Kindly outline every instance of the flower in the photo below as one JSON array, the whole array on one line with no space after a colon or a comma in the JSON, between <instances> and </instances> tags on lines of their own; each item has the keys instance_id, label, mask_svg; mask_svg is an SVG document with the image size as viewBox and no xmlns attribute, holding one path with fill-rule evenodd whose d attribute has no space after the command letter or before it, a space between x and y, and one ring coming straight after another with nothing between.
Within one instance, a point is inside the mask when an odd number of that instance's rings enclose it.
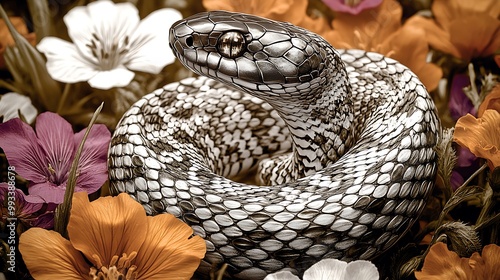
<instances>
[{"instance_id":1,"label":"flower","mask_svg":"<svg viewBox=\"0 0 500 280\"><path fill-rule=\"evenodd\" d=\"M422 27L426 32L426 36L422 36L422 39L426 39L431 46L436 49L468 62L473 58L478 57L483 57L491 55L496 51L500 49L500 21L498 18L500 14L500 2L497 0L481 0L472 2L468 0L434 0L432 6L434 19L425 18L421 16L414 16L409 19L408 22Z\"/></svg>"},{"instance_id":2,"label":"flower","mask_svg":"<svg viewBox=\"0 0 500 280\"><path fill-rule=\"evenodd\" d=\"M373 8L381 4L383 0L322 0L325 4L329 6L333 10L339 12L349 13L354 15L359 14L362 10Z\"/></svg>"},{"instance_id":3,"label":"flower","mask_svg":"<svg viewBox=\"0 0 500 280\"><path fill-rule=\"evenodd\" d=\"M19 248L25 262L32 276L36 279L88 279L97 276L104 277L98 279L119 279L110 277L112 272L116 276L127 276L122 279L189 279L197 268L206 251L205 241L200 236L193 236L193 230L188 226L170 214L161 214L153 217L147 216L142 206L126 194L122 193L115 197L101 197L90 203L86 193L74 193L73 204L67 229L70 240L63 239L59 233L38 228L31 228L20 236Z\"/></svg>"},{"instance_id":4,"label":"flower","mask_svg":"<svg viewBox=\"0 0 500 280\"><path fill-rule=\"evenodd\" d=\"M15 43L6 24L4 20L0 19L0 69L4 69L5 67L4 54L7 47L15 45ZM16 30L26 39L27 39L30 44L35 45L36 43L36 37L35 33L29 33L25 23L23 19L19 17L9 17L10 22L11 22Z\"/></svg>"},{"instance_id":5,"label":"flower","mask_svg":"<svg viewBox=\"0 0 500 280\"><path fill-rule=\"evenodd\" d=\"M64 119L55 113L45 112L36 117L36 132L27 124L16 118L0 125L0 146L4 151L10 165L15 167L17 173L30 182L28 189L29 195L38 195L48 202L60 204L63 200L70 167L77 149L84 135L84 130L74 134L71 125ZM95 124L91 130L83 148L77 172L78 172L75 191L85 191L92 193L98 190L107 179L107 151L111 136L109 131L103 124Z\"/></svg>"},{"instance_id":6,"label":"flower","mask_svg":"<svg viewBox=\"0 0 500 280\"><path fill-rule=\"evenodd\" d=\"M450 96L448 106L451 117L456 121L457 120L468 113L474 115L476 114L476 110L471 100L467 96L464 92L464 88L470 85L470 77L466 74L457 74L453 76L450 92Z\"/></svg>"},{"instance_id":7,"label":"flower","mask_svg":"<svg viewBox=\"0 0 500 280\"><path fill-rule=\"evenodd\" d=\"M429 252L425 258L423 267L421 271L416 271L415 274L416 279L421 280L455 279L460 280L471 280L498 279L500 276L500 247L494 244L486 245L483 249L481 255L475 251L470 258L460 258L454 251L449 251L445 243L439 242L431 246Z\"/></svg>"},{"instance_id":8,"label":"flower","mask_svg":"<svg viewBox=\"0 0 500 280\"><path fill-rule=\"evenodd\" d=\"M483 102L480 105L478 111L478 115L480 118L483 114L485 110L490 109L497 110L495 111L500 112L500 84L496 85L485 98Z\"/></svg>"},{"instance_id":9,"label":"flower","mask_svg":"<svg viewBox=\"0 0 500 280\"><path fill-rule=\"evenodd\" d=\"M203 6L208 10L225 10L235 12L239 12L263 17L279 21L289 22L317 33L320 33L329 28L327 22L322 18L312 19L307 13L308 0L271 0L267 1L253 0L203 0Z\"/></svg>"},{"instance_id":10,"label":"flower","mask_svg":"<svg viewBox=\"0 0 500 280\"><path fill-rule=\"evenodd\" d=\"M49 203L45 203L41 198L34 196L26 196L22 191L7 183L0 183L0 202L2 218L2 222L4 223L8 222L8 218L16 218L16 221L21 224L26 228L33 227L39 227L48 229L53 228L54 218L54 212L57 204ZM13 197L12 201L9 197Z\"/></svg>"},{"instance_id":11,"label":"flower","mask_svg":"<svg viewBox=\"0 0 500 280\"><path fill-rule=\"evenodd\" d=\"M425 36L425 31L414 25L401 25L402 11L401 5L393 0L385 0L378 7L360 12L358 15L354 15L345 13L338 13L332 23L333 29L326 32L321 35L336 48L343 49L362 49L368 51L377 52L394 59L411 69L420 79L429 91L433 90L437 87L442 74L441 68L436 65L427 62L427 57L429 50L427 43L421 38Z\"/></svg>"},{"instance_id":12,"label":"flower","mask_svg":"<svg viewBox=\"0 0 500 280\"><path fill-rule=\"evenodd\" d=\"M3 116L3 122L15 118L19 118L19 111L28 123L32 123L37 115L37 109L33 106L29 97L14 92L10 92L5 94L0 97L0 116Z\"/></svg>"},{"instance_id":13,"label":"flower","mask_svg":"<svg viewBox=\"0 0 500 280\"><path fill-rule=\"evenodd\" d=\"M486 109L481 117L476 119L475 117L469 114L459 119L456 124L453 139L456 142L461 146L469 149L475 156L487 159L491 170L500 165L500 154L499 150L500 146L500 114L497 110Z\"/></svg>"},{"instance_id":14,"label":"flower","mask_svg":"<svg viewBox=\"0 0 500 280\"><path fill-rule=\"evenodd\" d=\"M168 64L173 63L175 58L168 44L168 28L176 21L182 18L178 11L171 9L161 9L153 12L140 22L137 8L132 3L121 3L115 4L110 1L96 1L84 6L75 7L64 16L64 21L68 28L68 33L74 44L69 43L56 37L44 37L36 48L47 56L47 68L52 78L58 81L69 83L87 81L93 88L106 89L128 85L135 75L133 71L140 71L157 74Z\"/></svg>"},{"instance_id":15,"label":"flower","mask_svg":"<svg viewBox=\"0 0 500 280\"><path fill-rule=\"evenodd\" d=\"M330 279L343 280L364 280L362 279L371 280L379 279L379 274L375 265L368 261L362 260L353 261L349 263L335 259L323 259L306 270L303 276L303 280L326 280ZM299 280L299 278L288 271L282 271L268 275L264 280Z\"/></svg>"}]
</instances>

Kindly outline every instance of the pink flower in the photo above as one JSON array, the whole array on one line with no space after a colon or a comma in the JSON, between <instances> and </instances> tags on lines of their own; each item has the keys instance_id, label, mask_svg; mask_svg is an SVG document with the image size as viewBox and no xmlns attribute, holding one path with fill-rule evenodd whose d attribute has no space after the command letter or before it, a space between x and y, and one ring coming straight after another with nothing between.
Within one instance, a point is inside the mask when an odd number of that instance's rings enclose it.
<instances>
[{"instance_id":1,"label":"pink flower","mask_svg":"<svg viewBox=\"0 0 500 280\"><path fill-rule=\"evenodd\" d=\"M54 216L54 212L57 205L53 203L45 203L40 197L34 196L27 196L20 190L6 183L0 183L0 209L2 216L1 218L2 222L8 224L10 218L15 218L17 222L27 228L32 227L39 227L47 229L53 228Z\"/></svg>"},{"instance_id":2,"label":"pink flower","mask_svg":"<svg viewBox=\"0 0 500 280\"><path fill-rule=\"evenodd\" d=\"M30 182L28 189L29 195L38 195L46 201L59 204L63 201L69 171L77 149L83 137L85 130L75 134L70 124L56 113L46 112L39 115L36 120L36 134L32 127L16 118L0 125L0 146L4 151L11 167L15 167L16 172ZM90 132L83 149L77 171L78 176L76 184L75 192L85 191L90 194L96 192L107 179L107 151L111 136L109 131L103 124L95 124Z\"/></svg>"},{"instance_id":3,"label":"pink flower","mask_svg":"<svg viewBox=\"0 0 500 280\"><path fill-rule=\"evenodd\" d=\"M333 11L339 12L348 13L356 15L360 13L361 11L379 6L383 0L322 0L325 4L329 6Z\"/></svg>"}]
</instances>

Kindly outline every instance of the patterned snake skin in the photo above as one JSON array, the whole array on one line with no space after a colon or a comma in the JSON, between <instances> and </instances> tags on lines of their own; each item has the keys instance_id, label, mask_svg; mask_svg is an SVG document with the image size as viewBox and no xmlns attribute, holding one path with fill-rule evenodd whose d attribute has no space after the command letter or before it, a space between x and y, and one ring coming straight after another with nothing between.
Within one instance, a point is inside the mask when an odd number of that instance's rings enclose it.
<instances>
[{"instance_id":1,"label":"patterned snake skin","mask_svg":"<svg viewBox=\"0 0 500 280\"><path fill-rule=\"evenodd\" d=\"M109 170L113 192L127 192L144 206L148 214L171 213L191 225L195 233L206 239L207 253L200 269L206 271L214 264L228 263L227 271L236 278L261 279L268 273L288 268L301 272L322 258L355 259L371 259L393 245L417 219L433 186L437 168L434 148L439 136L440 126L433 103L418 78L404 66L379 54L357 50L337 51L319 36L292 25L243 14L218 11L198 14L178 22L170 29L170 44L178 59L187 67L201 76L170 84L142 98L124 115L113 136L109 157ZM241 183L241 174L256 173L259 186Z\"/></svg>"}]
</instances>

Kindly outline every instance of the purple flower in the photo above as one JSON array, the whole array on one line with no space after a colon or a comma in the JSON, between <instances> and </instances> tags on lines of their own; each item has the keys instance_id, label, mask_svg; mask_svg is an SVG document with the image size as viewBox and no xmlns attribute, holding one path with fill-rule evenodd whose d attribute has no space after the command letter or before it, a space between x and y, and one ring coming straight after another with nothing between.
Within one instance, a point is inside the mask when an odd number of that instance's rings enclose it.
<instances>
[{"instance_id":1,"label":"purple flower","mask_svg":"<svg viewBox=\"0 0 500 280\"><path fill-rule=\"evenodd\" d=\"M363 11L363 10L373 8L379 6L383 0L321 0L333 10L337 12L349 13L356 15Z\"/></svg>"},{"instance_id":2,"label":"purple flower","mask_svg":"<svg viewBox=\"0 0 500 280\"><path fill-rule=\"evenodd\" d=\"M477 111L469 98L464 94L463 88L470 85L470 80L468 74L456 74L453 78L451 87L450 92L450 99L448 104L451 117L456 121L461 117L469 113L476 117Z\"/></svg>"},{"instance_id":3,"label":"purple flower","mask_svg":"<svg viewBox=\"0 0 500 280\"><path fill-rule=\"evenodd\" d=\"M47 202L60 204L63 200L69 171L76 152L86 130L74 134L71 126L65 119L54 113L46 112L39 115L36 120L36 134L32 127L16 118L0 125L0 146L4 151L10 165L14 167L17 173L29 181L28 191L29 195L38 195ZM107 179L107 151L111 136L109 131L103 124L96 124L92 128L86 141L81 156L77 171L78 176L76 184L75 192L84 191L90 194L96 192Z\"/></svg>"},{"instance_id":4,"label":"purple flower","mask_svg":"<svg viewBox=\"0 0 500 280\"><path fill-rule=\"evenodd\" d=\"M0 203L2 218L2 222L7 224L15 218L16 222L25 226L26 227L41 227L47 229L53 228L54 222L54 212L57 205L53 203L45 203L40 197L34 196L26 196L20 189L16 189L14 186L10 186L6 183L0 183Z\"/></svg>"}]
</instances>

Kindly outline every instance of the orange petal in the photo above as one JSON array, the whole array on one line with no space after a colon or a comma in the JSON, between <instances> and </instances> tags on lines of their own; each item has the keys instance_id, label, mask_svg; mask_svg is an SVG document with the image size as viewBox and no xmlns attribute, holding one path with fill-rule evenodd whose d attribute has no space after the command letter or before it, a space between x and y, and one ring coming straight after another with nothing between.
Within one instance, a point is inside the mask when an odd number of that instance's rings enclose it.
<instances>
[{"instance_id":1,"label":"orange petal","mask_svg":"<svg viewBox=\"0 0 500 280\"><path fill-rule=\"evenodd\" d=\"M73 202L68 228L67 226L69 238L73 246L84 254L89 260L93 260L92 255L97 254L106 267L114 255L120 256L124 253L129 254L134 251L138 251L147 236L147 221L145 211L142 206L127 194L120 194L115 197L101 197L90 203L86 192L74 193Z\"/></svg>"},{"instance_id":2,"label":"orange petal","mask_svg":"<svg viewBox=\"0 0 500 280\"><path fill-rule=\"evenodd\" d=\"M462 59L468 62L471 58L488 56L492 54L500 48L500 21L487 15L477 16L479 15L469 15L452 21L449 26L449 31L451 35L450 41L458 50Z\"/></svg>"},{"instance_id":3,"label":"orange petal","mask_svg":"<svg viewBox=\"0 0 500 280\"><path fill-rule=\"evenodd\" d=\"M471 279L473 273L471 268L469 267L466 259L462 259L454 252L449 251L446 244L441 242L439 242L431 246L429 252L425 258L423 267L421 271L416 271L415 274L416 279L421 280L438 280L445 279L466 280Z\"/></svg>"},{"instance_id":4,"label":"orange petal","mask_svg":"<svg viewBox=\"0 0 500 280\"><path fill-rule=\"evenodd\" d=\"M428 19L421 16L412 16L405 24L411 25L422 28L426 31L426 35L424 39L434 48L443 52L450 54L455 57L460 58L460 53L456 47L451 43L450 38L450 34L441 26L431 19Z\"/></svg>"},{"instance_id":5,"label":"orange petal","mask_svg":"<svg viewBox=\"0 0 500 280\"><path fill-rule=\"evenodd\" d=\"M34 227L21 234L19 242L19 249L31 275L36 279L46 280L59 279L73 279L77 280L86 279L90 279L89 276L90 267L86 262L81 253L74 248L69 241L65 239L57 232Z\"/></svg>"},{"instance_id":6,"label":"orange petal","mask_svg":"<svg viewBox=\"0 0 500 280\"><path fill-rule=\"evenodd\" d=\"M190 227L170 214L162 214L152 217L148 217L148 237L139 251L136 260L138 279L189 279L197 268L206 251L205 241L201 237L197 236L192 237L193 231Z\"/></svg>"},{"instance_id":7,"label":"orange petal","mask_svg":"<svg viewBox=\"0 0 500 280\"><path fill-rule=\"evenodd\" d=\"M484 278L481 279L500 279L500 246L493 244L489 244L484 247L482 251L482 259L485 265L482 267Z\"/></svg>"},{"instance_id":8,"label":"orange petal","mask_svg":"<svg viewBox=\"0 0 500 280\"><path fill-rule=\"evenodd\" d=\"M459 119L456 124L453 139L456 142L461 146L469 149L474 155L488 160L490 164L490 169L500 165L500 153L498 149L500 146L500 113L494 110L486 110L483 114L481 118L476 119L475 117L469 114Z\"/></svg>"},{"instance_id":9,"label":"orange petal","mask_svg":"<svg viewBox=\"0 0 500 280\"><path fill-rule=\"evenodd\" d=\"M478 116L481 117L486 109L492 109L497 111L500 112L500 85L496 85L485 98L483 102L481 104L478 109ZM499 64L500 62L500 54L499 57Z\"/></svg>"},{"instance_id":10,"label":"orange petal","mask_svg":"<svg viewBox=\"0 0 500 280\"><path fill-rule=\"evenodd\" d=\"M427 57L429 50L427 43L420 38L425 37L425 31L412 25L404 25L402 28L388 37L384 44L380 45L380 53L387 55L395 59L412 70L419 78L429 91L435 90L442 76L442 69L436 65L427 62Z\"/></svg>"}]
</instances>

